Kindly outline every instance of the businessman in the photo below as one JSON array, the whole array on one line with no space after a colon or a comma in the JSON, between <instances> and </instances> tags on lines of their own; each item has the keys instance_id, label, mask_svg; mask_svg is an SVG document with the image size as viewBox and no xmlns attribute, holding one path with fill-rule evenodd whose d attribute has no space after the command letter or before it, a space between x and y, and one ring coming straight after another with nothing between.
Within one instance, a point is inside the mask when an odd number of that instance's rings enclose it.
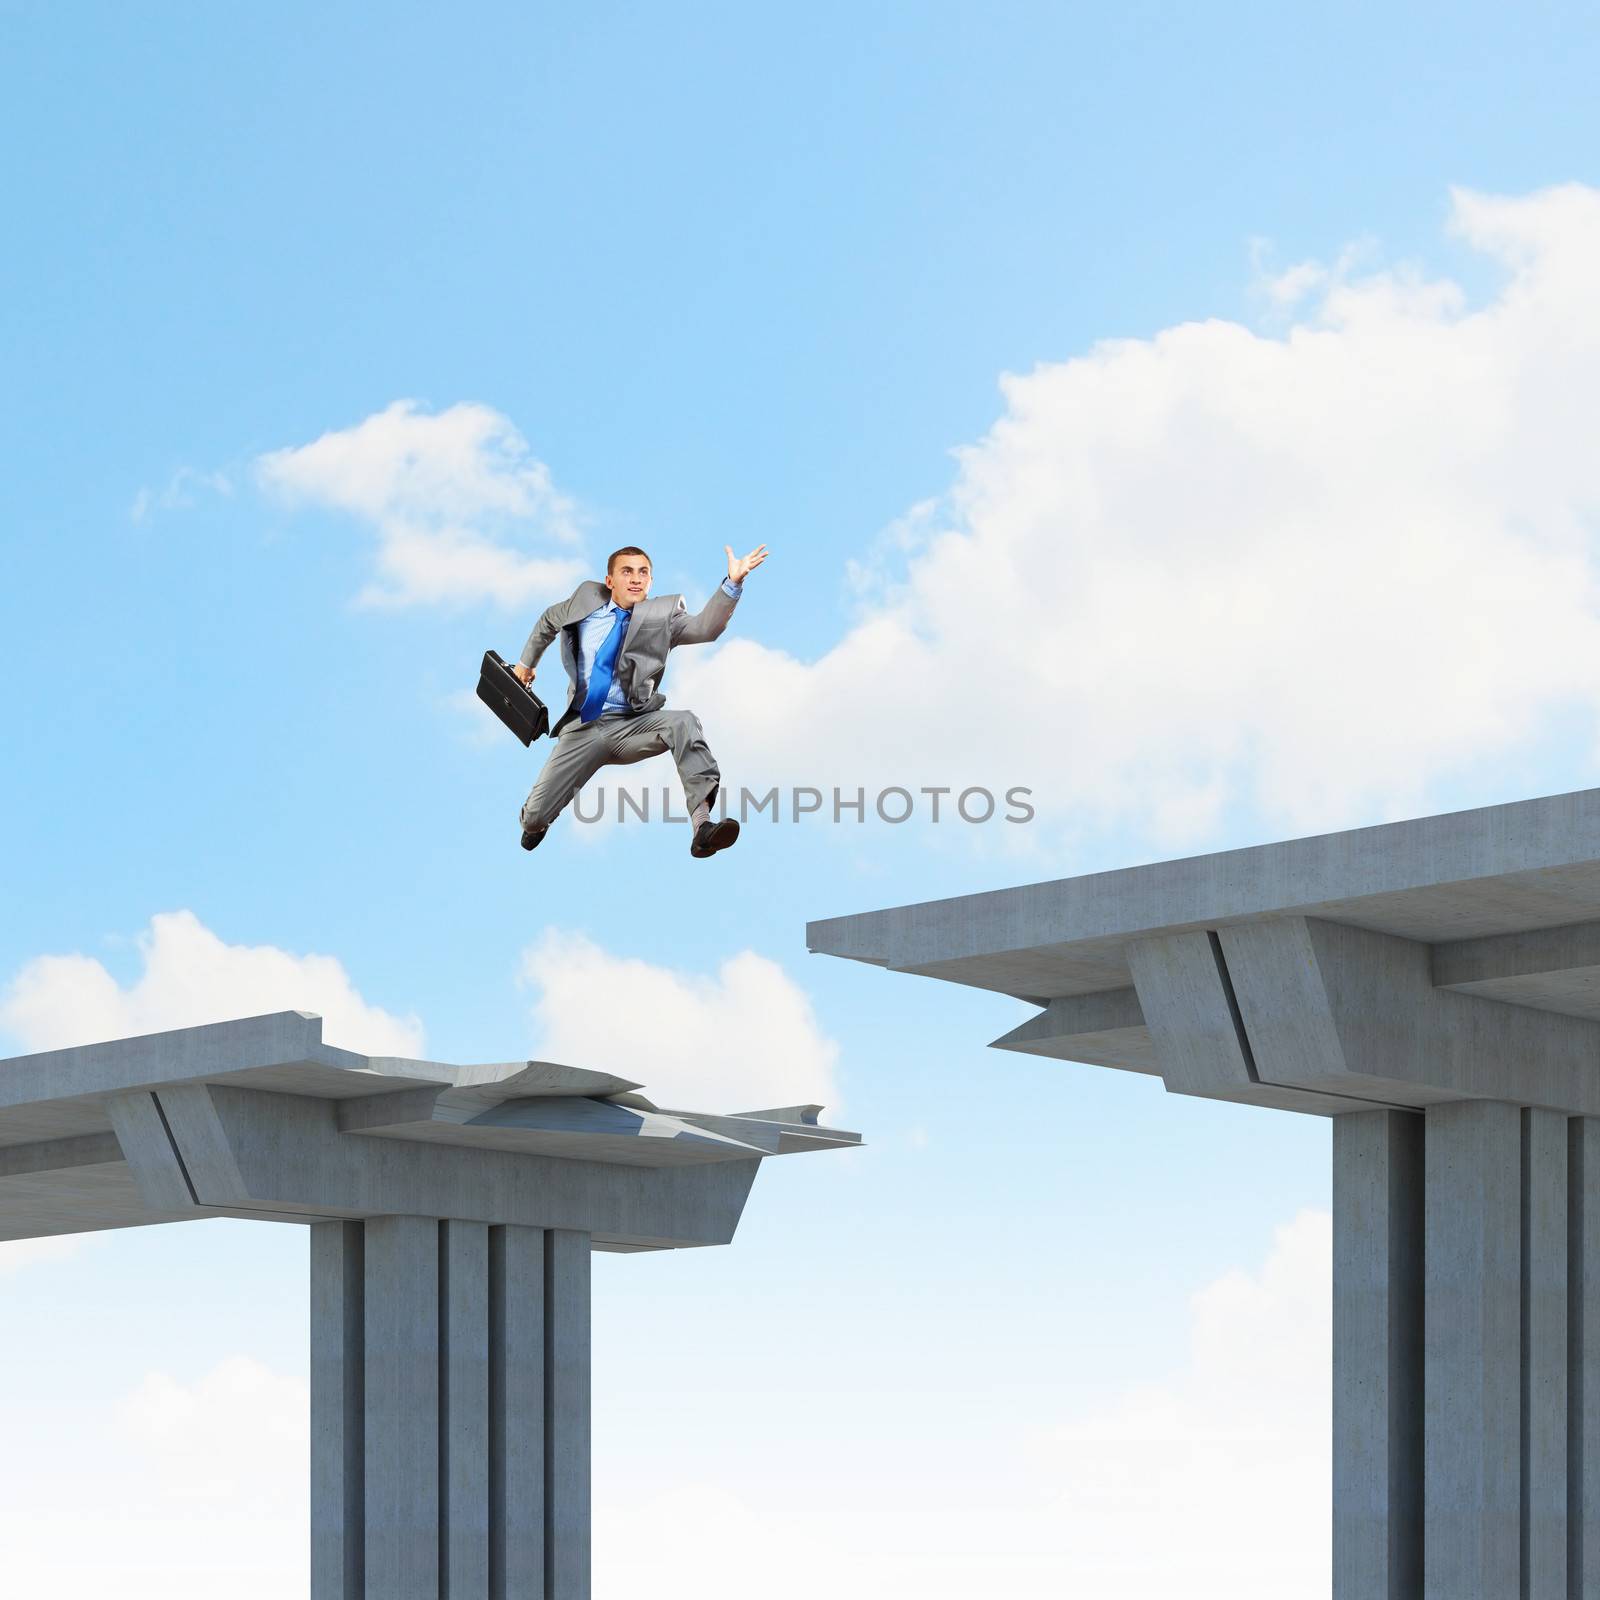
<instances>
[{"instance_id":1,"label":"businessman","mask_svg":"<svg viewBox=\"0 0 1600 1600\"><path fill-rule=\"evenodd\" d=\"M573 689L569 705L551 730L555 745L520 813L522 847L532 851L573 796L602 766L634 763L670 750L676 764L692 822L690 854L701 859L733 845L740 831L737 819L710 820L721 777L695 714L667 708L659 687L670 650L678 645L710 642L722 634L741 595L744 579L767 558L765 544L739 560L726 545L727 576L701 611L691 615L681 594L649 597L652 572L648 554L635 546L612 553L604 582L584 581L569 599L547 608L533 629L513 671L524 684L531 683L540 658L559 635L563 663Z\"/></svg>"}]
</instances>

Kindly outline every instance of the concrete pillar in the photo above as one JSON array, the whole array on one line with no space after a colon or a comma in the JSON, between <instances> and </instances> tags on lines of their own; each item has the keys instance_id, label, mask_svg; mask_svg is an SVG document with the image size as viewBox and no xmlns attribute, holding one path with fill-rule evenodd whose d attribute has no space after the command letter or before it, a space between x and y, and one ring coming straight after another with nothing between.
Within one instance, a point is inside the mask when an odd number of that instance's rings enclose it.
<instances>
[{"instance_id":1,"label":"concrete pillar","mask_svg":"<svg viewBox=\"0 0 1600 1600\"><path fill-rule=\"evenodd\" d=\"M1568 1123L1568 1394L1567 1555L1570 1590L1575 1595L1600 1594L1600 1118L1571 1118Z\"/></svg>"},{"instance_id":2,"label":"concrete pillar","mask_svg":"<svg viewBox=\"0 0 1600 1600\"><path fill-rule=\"evenodd\" d=\"M590 1253L586 1235L553 1231L546 1236L545 1285L545 1461L546 1483L545 1527L548 1592L552 1597L586 1597L590 1594L591 1518L590 1421Z\"/></svg>"},{"instance_id":3,"label":"concrete pillar","mask_svg":"<svg viewBox=\"0 0 1600 1600\"><path fill-rule=\"evenodd\" d=\"M317 1224L310 1228L311 1588L315 1600L361 1600L364 1595L364 1415L363 1378L364 1226L363 1222Z\"/></svg>"},{"instance_id":4,"label":"concrete pillar","mask_svg":"<svg viewBox=\"0 0 1600 1600\"><path fill-rule=\"evenodd\" d=\"M1569 1182L1568 1119L1561 1113L1531 1108L1521 1113L1522 1341L1521 1562L1525 1600L1567 1600L1568 1436L1568 1222Z\"/></svg>"},{"instance_id":5,"label":"concrete pillar","mask_svg":"<svg viewBox=\"0 0 1600 1600\"><path fill-rule=\"evenodd\" d=\"M1333 1277L1333 1600L1415 1600L1422 1590L1423 1117L1409 1111L1374 1111L1338 1116L1333 1127L1334 1255Z\"/></svg>"},{"instance_id":6,"label":"concrete pillar","mask_svg":"<svg viewBox=\"0 0 1600 1600\"><path fill-rule=\"evenodd\" d=\"M441 1337L444 1312L439 1293L439 1262L445 1225L424 1217L373 1218L364 1225L364 1430L365 1570L368 1592L398 1600L437 1600L444 1515L439 1471L447 1420L441 1416Z\"/></svg>"},{"instance_id":7,"label":"concrete pillar","mask_svg":"<svg viewBox=\"0 0 1600 1600\"><path fill-rule=\"evenodd\" d=\"M490 1585L491 1337L489 1227L483 1223L452 1220L440 1224L439 1257L440 1394L440 1591L442 1596L486 1596Z\"/></svg>"},{"instance_id":8,"label":"concrete pillar","mask_svg":"<svg viewBox=\"0 0 1600 1600\"><path fill-rule=\"evenodd\" d=\"M1418 1112L1374 1111L1341 1115L1334 1121L1334 1600L1507 1600L1559 1600L1600 1592L1600 1341L1600 1120L1488 1101L1456 1101Z\"/></svg>"},{"instance_id":9,"label":"concrete pillar","mask_svg":"<svg viewBox=\"0 0 1600 1600\"><path fill-rule=\"evenodd\" d=\"M1521 1473L1523 1380L1521 1116L1517 1107L1490 1101L1457 1101L1431 1108L1426 1115L1425 1238L1425 1600L1505 1600L1520 1593L1522 1477Z\"/></svg>"},{"instance_id":10,"label":"concrete pillar","mask_svg":"<svg viewBox=\"0 0 1600 1600\"><path fill-rule=\"evenodd\" d=\"M589 1593L589 1242L587 1234L417 1217L384 1217L312 1227L312 1600L587 1600Z\"/></svg>"}]
</instances>

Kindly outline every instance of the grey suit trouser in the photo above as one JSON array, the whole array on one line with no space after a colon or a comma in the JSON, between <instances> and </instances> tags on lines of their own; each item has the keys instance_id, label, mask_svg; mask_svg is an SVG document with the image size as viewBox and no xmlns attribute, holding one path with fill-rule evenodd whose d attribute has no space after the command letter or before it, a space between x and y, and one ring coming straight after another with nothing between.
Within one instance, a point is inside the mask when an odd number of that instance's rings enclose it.
<instances>
[{"instance_id":1,"label":"grey suit trouser","mask_svg":"<svg viewBox=\"0 0 1600 1600\"><path fill-rule=\"evenodd\" d=\"M588 724L570 722L557 740L521 811L523 829L550 825L584 784L603 766L631 764L665 752L672 753L690 812L703 802L709 805L715 798L720 782L719 768L706 743L700 721L692 712L664 708L638 715L607 714Z\"/></svg>"}]
</instances>

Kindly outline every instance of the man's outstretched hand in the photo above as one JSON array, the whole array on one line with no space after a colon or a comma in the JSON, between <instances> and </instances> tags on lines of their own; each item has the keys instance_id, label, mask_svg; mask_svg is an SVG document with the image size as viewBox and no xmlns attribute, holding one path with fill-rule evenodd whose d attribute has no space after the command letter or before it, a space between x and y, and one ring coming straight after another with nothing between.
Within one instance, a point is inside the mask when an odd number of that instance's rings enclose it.
<instances>
[{"instance_id":1,"label":"man's outstretched hand","mask_svg":"<svg viewBox=\"0 0 1600 1600\"><path fill-rule=\"evenodd\" d=\"M728 568L728 579L734 583L741 583L748 573L763 563L767 554L767 547L763 544L742 558L736 559L731 546L725 546Z\"/></svg>"},{"instance_id":2,"label":"man's outstretched hand","mask_svg":"<svg viewBox=\"0 0 1600 1600\"><path fill-rule=\"evenodd\" d=\"M512 665L512 671L519 681L525 685L530 684L535 675L534 669L519 662Z\"/></svg>"}]
</instances>

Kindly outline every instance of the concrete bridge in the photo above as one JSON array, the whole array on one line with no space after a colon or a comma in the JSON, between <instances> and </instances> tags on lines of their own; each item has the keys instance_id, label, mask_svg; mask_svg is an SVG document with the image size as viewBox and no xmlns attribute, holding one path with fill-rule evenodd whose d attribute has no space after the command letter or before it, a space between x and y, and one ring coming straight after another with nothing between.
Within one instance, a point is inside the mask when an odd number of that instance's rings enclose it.
<instances>
[{"instance_id":1,"label":"concrete bridge","mask_svg":"<svg viewBox=\"0 0 1600 1600\"><path fill-rule=\"evenodd\" d=\"M906 973L1003 992L1037 1008L995 1047L1150 1075L1172 1092L1330 1117L1334 1184L1334 1593L1337 1600L1559 1600L1600 1593L1600 789L810 923L810 949Z\"/></svg>"},{"instance_id":2,"label":"concrete bridge","mask_svg":"<svg viewBox=\"0 0 1600 1600\"><path fill-rule=\"evenodd\" d=\"M308 1227L311 1283L312 1600L585 1600L590 1591L589 1252L662 1250L729 1243L763 1159L859 1144L859 1136L819 1127L815 1105L716 1115L658 1109L627 1079L536 1060L476 1067L363 1056L324 1043L319 1017L283 1013L0 1061L0 1241L224 1216Z\"/></svg>"}]
</instances>

